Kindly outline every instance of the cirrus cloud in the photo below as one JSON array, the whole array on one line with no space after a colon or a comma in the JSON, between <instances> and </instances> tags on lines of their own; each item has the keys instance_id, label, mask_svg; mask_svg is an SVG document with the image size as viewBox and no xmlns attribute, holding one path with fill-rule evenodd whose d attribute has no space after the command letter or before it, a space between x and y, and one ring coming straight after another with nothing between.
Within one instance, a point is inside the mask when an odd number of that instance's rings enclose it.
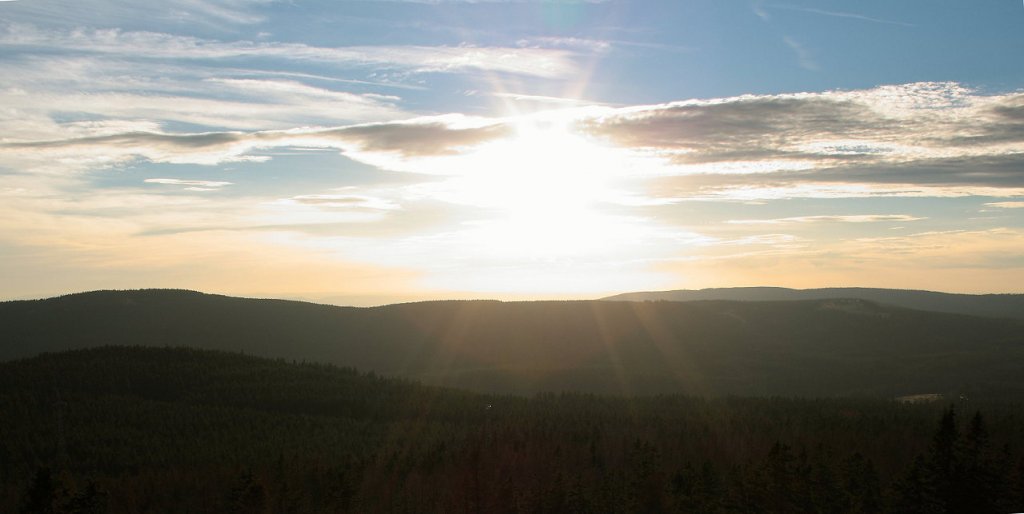
<instances>
[{"instance_id":1,"label":"cirrus cloud","mask_svg":"<svg viewBox=\"0 0 1024 514\"><path fill-rule=\"evenodd\" d=\"M216 60L247 58L266 58L290 61L310 61L339 66L360 66L402 70L415 73L457 72L469 70L499 72L549 78L566 77L579 72L574 51L552 48L476 46L472 45L442 46L402 45L320 47L299 43L243 41L224 41L156 32L113 29L80 29L68 30L42 29L33 25L8 23L0 26L0 45L28 52L43 50L58 50L75 53L113 55L148 61L177 59Z\"/></svg>"}]
</instances>

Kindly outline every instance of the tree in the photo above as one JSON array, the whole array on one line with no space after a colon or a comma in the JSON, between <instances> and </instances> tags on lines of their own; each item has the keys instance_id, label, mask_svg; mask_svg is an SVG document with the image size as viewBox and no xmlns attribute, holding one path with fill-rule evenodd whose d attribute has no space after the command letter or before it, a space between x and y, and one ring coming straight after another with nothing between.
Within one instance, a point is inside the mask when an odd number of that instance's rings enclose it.
<instances>
[{"instance_id":1,"label":"tree","mask_svg":"<svg viewBox=\"0 0 1024 514\"><path fill-rule=\"evenodd\" d=\"M107 511L107 493L99 489L94 482L89 481L84 489L70 499L66 505L65 511L71 514L100 514Z\"/></svg>"},{"instance_id":2,"label":"tree","mask_svg":"<svg viewBox=\"0 0 1024 514\"><path fill-rule=\"evenodd\" d=\"M55 514L61 512L60 501L66 493L60 481L53 476L49 468L39 468L23 495L20 512L28 514Z\"/></svg>"},{"instance_id":3,"label":"tree","mask_svg":"<svg viewBox=\"0 0 1024 514\"><path fill-rule=\"evenodd\" d=\"M845 463L845 488L851 500L851 509L853 513L862 514L867 514L881 511L882 505L881 487L878 475L871 460L865 458L859 453L854 453Z\"/></svg>"},{"instance_id":4,"label":"tree","mask_svg":"<svg viewBox=\"0 0 1024 514\"><path fill-rule=\"evenodd\" d=\"M958 485L959 493L955 496L956 504L951 506L954 511L969 511L976 514L993 514L1000 511L995 500L1003 496L1006 484L1006 470L1000 470L997 460L990 450L988 430L980 411L973 416L964 438L958 468L962 471Z\"/></svg>"},{"instance_id":5,"label":"tree","mask_svg":"<svg viewBox=\"0 0 1024 514\"><path fill-rule=\"evenodd\" d=\"M892 511L903 514L939 514L944 512L944 506L936 494L935 486L930 468L923 456L918 456L908 469L904 476L895 486L895 493Z\"/></svg>"},{"instance_id":6,"label":"tree","mask_svg":"<svg viewBox=\"0 0 1024 514\"><path fill-rule=\"evenodd\" d=\"M265 512L266 508L266 496L264 487L260 483L256 481L251 470L246 470L241 476L237 484L231 491L228 504L228 511L241 514L259 514Z\"/></svg>"}]
</instances>

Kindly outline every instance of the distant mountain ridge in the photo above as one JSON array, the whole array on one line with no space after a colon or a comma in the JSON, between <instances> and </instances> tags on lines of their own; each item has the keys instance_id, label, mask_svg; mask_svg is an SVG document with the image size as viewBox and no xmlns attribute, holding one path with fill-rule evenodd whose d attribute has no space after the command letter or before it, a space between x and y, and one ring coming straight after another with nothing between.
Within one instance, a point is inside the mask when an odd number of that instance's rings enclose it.
<instances>
[{"instance_id":1,"label":"distant mountain ridge","mask_svg":"<svg viewBox=\"0 0 1024 514\"><path fill-rule=\"evenodd\" d=\"M0 303L0 361L43 353L108 345L184 346L311 362L322 362L445 386L489 392L522 394L566 390L627 395L673 393L706 395L893 396L937 393L1024 397L1024 325L1021 321L909 310L862 300L821 300L786 302L742 302L720 301L676 302L552 301L524 302L472 301L423 302L370 308L340 307L279 300L254 300L174 290L96 291L43 300Z\"/></svg>"},{"instance_id":2,"label":"distant mountain ridge","mask_svg":"<svg viewBox=\"0 0 1024 514\"><path fill-rule=\"evenodd\" d=\"M981 316L1024 319L1024 294L984 294L980 295L945 293L931 291L849 287L843 288L793 289L777 287L738 287L734 288L712 288L696 290L679 290L625 293L603 298L612 301L688 301L711 300L748 301L792 301L846 298L866 300L883 304L920 310Z\"/></svg>"}]
</instances>

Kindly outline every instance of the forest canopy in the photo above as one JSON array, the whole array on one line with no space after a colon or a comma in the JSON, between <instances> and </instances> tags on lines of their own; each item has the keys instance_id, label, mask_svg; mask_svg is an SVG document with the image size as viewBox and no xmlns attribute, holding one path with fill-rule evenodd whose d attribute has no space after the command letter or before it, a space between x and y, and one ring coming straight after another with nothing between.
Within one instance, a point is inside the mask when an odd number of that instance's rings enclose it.
<instances>
[{"instance_id":1,"label":"forest canopy","mask_svg":"<svg viewBox=\"0 0 1024 514\"><path fill-rule=\"evenodd\" d=\"M543 394L530 397L486 395L429 387L322 364L290 362L185 348L105 347L52 354L0 364L0 413L5 421L0 446L0 510L31 512L743 512L913 512L1008 512L1022 508L1024 421L1016 404L974 402L910 404L880 399L699 398L680 396L621 398L576 394Z\"/></svg>"}]
</instances>

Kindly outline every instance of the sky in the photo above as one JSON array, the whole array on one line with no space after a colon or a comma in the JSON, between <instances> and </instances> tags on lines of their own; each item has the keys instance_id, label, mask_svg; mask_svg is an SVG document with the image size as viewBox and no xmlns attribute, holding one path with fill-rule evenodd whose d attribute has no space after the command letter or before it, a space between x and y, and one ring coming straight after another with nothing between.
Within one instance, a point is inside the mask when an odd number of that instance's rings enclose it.
<instances>
[{"instance_id":1,"label":"sky","mask_svg":"<svg viewBox=\"0 0 1024 514\"><path fill-rule=\"evenodd\" d=\"M792 0L378 0L168 0L152 3L123 0L5 0L0 9L0 299L37 298L93 289L181 288L233 295L291 298L350 305L442 298L594 298L627 291L743 286L907 288L970 293L1024 293L1024 6L1019 0Z\"/></svg>"}]
</instances>

